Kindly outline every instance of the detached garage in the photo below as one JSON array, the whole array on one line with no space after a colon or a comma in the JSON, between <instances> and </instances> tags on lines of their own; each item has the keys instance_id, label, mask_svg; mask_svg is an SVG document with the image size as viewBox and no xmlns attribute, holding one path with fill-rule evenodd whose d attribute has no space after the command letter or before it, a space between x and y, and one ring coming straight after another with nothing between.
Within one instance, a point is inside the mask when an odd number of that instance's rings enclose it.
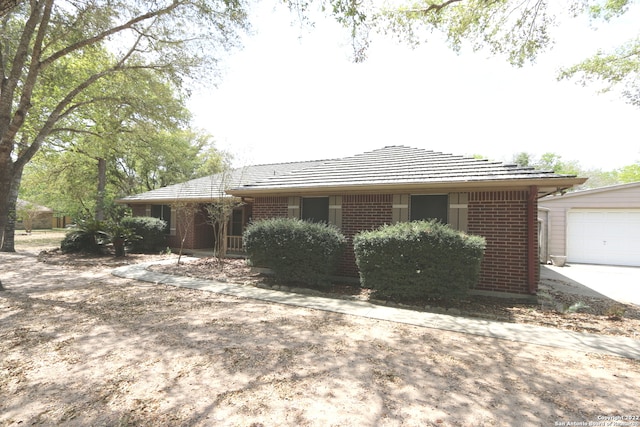
<instances>
[{"instance_id":1,"label":"detached garage","mask_svg":"<svg viewBox=\"0 0 640 427\"><path fill-rule=\"evenodd\" d=\"M541 262L548 262L552 255L566 255L567 262L580 263L631 266L640 266L640 182L567 193L561 196L552 196L541 199L539 203L540 244Z\"/></svg>"}]
</instances>

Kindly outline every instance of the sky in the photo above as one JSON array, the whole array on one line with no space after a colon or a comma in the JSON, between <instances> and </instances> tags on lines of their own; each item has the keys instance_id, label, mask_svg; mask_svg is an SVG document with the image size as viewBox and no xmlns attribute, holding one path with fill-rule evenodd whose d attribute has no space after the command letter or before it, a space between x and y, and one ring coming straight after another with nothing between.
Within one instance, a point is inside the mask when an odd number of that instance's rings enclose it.
<instances>
[{"instance_id":1,"label":"sky","mask_svg":"<svg viewBox=\"0 0 640 427\"><path fill-rule=\"evenodd\" d=\"M559 67L572 65L600 48L607 48L638 34L640 7L634 7L620 22L594 30L582 19L569 21L557 29L555 49L541 55L534 65L514 69L504 59L466 49L457 55L437 40L413 49L381 36L375 38L364 63L353 63L347 33L329 19L318 19L314 28L301 28L287 10L263 6L254 12L252 34L244 38L244 47L222 62L223 74L216 87L200 90L192 96L189 106L194 115L194 125L213 135L217 148L233 153L235 166L343 157L392 145L403 145L459 155L479 155L495 160L511 162L515 153L526 152L536 156L549 152L558 154L566 161L578 161L583 168L610 170L640 161L640 108L629 106L616 94L598 94L594 88L580 86L573 81L556 81Z\"/></svg>"}]
</instances>

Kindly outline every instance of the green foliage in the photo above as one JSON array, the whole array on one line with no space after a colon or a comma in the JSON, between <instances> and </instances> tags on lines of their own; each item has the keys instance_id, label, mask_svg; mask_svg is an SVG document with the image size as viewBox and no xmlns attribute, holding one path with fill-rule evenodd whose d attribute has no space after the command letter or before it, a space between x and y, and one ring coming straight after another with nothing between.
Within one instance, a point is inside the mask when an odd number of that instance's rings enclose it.
<instances>
[{"instance_id":1,"label":"green foliage","mask_svg":"<svg viewBox=\"0 0 640 427\"><path fill-rule=\"evenodd\" d=\"M103 253L104 245L109 242L109 236L105 230L106 226L104 222L90 219L78 220L76 228L67 233L61 244L61 249L63 253L82 253L99 254Z\"/></svg>"},{"instance_id":2,"label":"green foliage","mask_svg":"<svg viewBox=\"0 0 640 427\"><path fill-rule=\"evenodd\" d=\"M626 166L620 169L615 172L617 179L617 181L621 183L625 183L640 182L640 162L634 163L636 164Z\"/></svg>"},{"instance_id":3,"label":"green foliage","mask_svg":"<svg viewBox=\"0 0 640 427\"><path fill-rule=\"evenodd\" d=\"M626 309L625 305L617 303L607 308L605 312L605 317L606 315L609 320L615 320L617 321L622 320L626 312L627 307Z\"/></svg>"},{"instance_id":4,"label":"green foliage","mask_svg":"<svg viewBox=\"0 0 640 427\"><path fill-rule=\"evenodd\" d=\"M137 237L134 239L128 239L129 251L133 253L158 253L166 248L167 242L166 234L167 224L164 220L151 217L125 217L119 222L123 227L131 231L132 235Z\"/></svg>"},{"instance_id":5,"label":"green foliage","mask_svg":"<svg viewBox=\"0 0 640 427\"><path fill-rule=\"evenodd\" d=\"M544 153L537 159L533 154L525 152L521 152L513 155L513 162L521 166L530 167L542 170L550 170L560 174L574 175L588 178L587 183L575 189L595 188L625 183L640 182L640 162L609 171L605 171L597 169L583 169L577 161L564 161L561 156L555 153Z\"/></svg>"},{"instance_id":6,"label":"green foliage","mask_svg":"<svg viewBox=\"0 0 640 427\"><path fill-rule=\"evenodd\" d=\"M389 3L378 13L372 19L384 32L391 33L413 45L419 44L433 32L438 31L444 34L452 49L458 52L465 43L469 42L474 50L487 49L494 54L505 55L511 64L522 66L525 62L534 60L538 54L552 44L548 29L553 21L553 16L547 12L548 3L539 1L535 2L460 0L436 2L429 0L418 0L396 3Z\"/></svg>"},{"instance_id":7,"label":"green foliage","mask_svg":"<svg viewBox=\"0 0 640 427\"><path fill-rule=\"evenodd\" d=\"M581 170L577 161L563 161L561 156L555 153L548 152L543 154L538 158L531 154L525 152L521 152L513 155L513 162L521 166L528 167L532 167L539 170L552 171L559 174L580 175Z\"/></svg>"},{"instance_id":8,"label":"green foliage","mask_svg":"<svg viewBox=\"0 0 640 427\"><path fill-rule=\"evenodd\" d=\"M252 264L256 266L267 267L273 270L277 280L287 283L300 283L305 285L322 287L328 283L330 277L335 271L340 256L344 250L346 243L346 239L335 226L308 222L297 219L276 218L258 221L248 226L243 235L244 246Z\"/></svg>"},{"instance_id":9,"label":"green foliage","mask_svg":"<svg viewBox=\"0 0 640 427\"><path fill-rule=\"evenodd\" d=\"M138 165L156 152L152 139L163 130L172 135L185 129L188 118L184 100L188 93L186 83L203 76L209 81L219 70L217 63L223 51L238 46L239 34L247 28L246 4L238 1L209 2L197 0L166 2L119 2L101 1L79 2L21 2L1 20L3 85L0 94L0 172L0 224L3 228L9 216L10 199L18 190L23 169L42 148L50 148L54 154L71 151L82 156L90 166L98 159L120 164L135 144L139 147L135 159L122 164L125 178L137 177ZM109 197L101 189L93 200L86 198L75 200L85 212L89 203L103 204ZM177 155L165 157L163 166L170 170L179 159L182 166L190 161ZM114 198L130 193L119 188L109 195ZM173 143L173 138L164 138L165 148ZM43 173L44 182L57 175ZM128 180L112 178L119 184L128 184ZM65 165L82 165L75 160ZM85 176L84 183L94 182ZM81 170L87 173L91 166ZM171 170L167 175L175 176Z\"/></svg>"},{"instance_id":10,"label":"green foliage","mask_svg":"<svg viewBox=\"0 0 640 427\"><path fill-rule=\"evenodd\" d=\"M566 308L564 312L567 313L577 313L581 310L584 310L590 308L590 306L583 302L579 301L575 303Z\"/></svg>"},{"instance_id":11,"label":"green foliage","mask_svg":"<svg viewBox=\"0 0 640 427\"><path fill-rule=\"evenodd\" d=\"M576 78L581 85L600 83L600 92L607 92L619 88L622 96L629 103L640 108L640 37L626 43L610 52L599 51L592 56L577 64L562 70L558 78L563 79Z\"/></svg>"},{"instance_id":12,"label":"green foliage","mask_svg":"<svg viewBox=\"0 0 640 427\"><path fill-rule=\"evenodd\" d=\"M211 170L218 164L220 155L215 148L210 135L188 129L190 115L181 96L169 82L147 71L140 70L136 73L118 76L87 89L83 96L87 103L81 114L62 120L54 141L43 146L31 162L25 167L21 192L26 196L71 215L95 211L99 205L107 205L117 198L185 181L201 176L205 164ZM66 57L66 68L78 68L98 67L107 60L108 54L104 53L91 64L77 63ZM98 182L98 160L103 160L106 166L104 190L101 194L96 186L86 185L90 182ZM53 79L50 86L42 87L42 99L47 99L54 90L58 90L70 82ZM91 123L90 132L82 129ZM114 106L103 99L113 100ZM100 103L91 101L100 98Z\"/></svg>"},{"instance_id":13,"label":"green foliage","mask_svg":"<svg viewBox=\"0 0 640 427\"><path fill-rule=\"evenodd\" d=\"M627 11L630 4L633 0L606 0L604 3L600 2L593 4L587 4L588 9L592 18L602 18L606 20L609 20L614 17L619 16L623 14Z\"/></svg>"},{"instance_id":14,"label":"green foliage","mask_svg":"<svg viewBox=\"0 0 640 427\"><path fill-rule=\"evenodd\" d=\"M464 234L436 221L415 221L384 226L376 230L362 232L354 237L354 249L363 287L374 289L377 295L409 302L412 298L434 297L453 297L464 295L478 280L485 247L485 238Z\"/></svg>"}]
</instances>

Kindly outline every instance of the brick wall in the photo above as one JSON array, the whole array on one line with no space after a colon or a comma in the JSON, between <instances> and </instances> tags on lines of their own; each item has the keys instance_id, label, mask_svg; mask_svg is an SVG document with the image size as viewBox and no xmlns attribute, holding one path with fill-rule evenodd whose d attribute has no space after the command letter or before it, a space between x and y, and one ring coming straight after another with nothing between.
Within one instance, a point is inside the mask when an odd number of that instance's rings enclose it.
<instances>
[{"instance_id":1,"label":"brick wall","mask_svg":"<svg viewBox=\"0 0 640 427\"><path fill-rule=\"evenodd\" d=\"M201 209L195 213L193 228L194 241L193 246L194 249L212 249L214 245L214 236L213 227L210 222L208 214L204 206L201 206Z\"/></svg>"},{"instance_id":2,"label":"brick wall","mask_svg":"<svg viewBox=\"0 0 640 427\"><path fill-rule=\"evenodd\" d=\"M130 205L132 212L132 216L137 217L141 216L142 217L146 216L146 205L144 204L134 204Z\"/></svg>"},{"instance_id":3,"label":"brick wall","mask_svg":"<svg viewBox=\"0 0 640 427\"><path fill-rule=\"evenodd\" d=\"M169 236L169 243L172 248L180 248L183 234L186 234L183 249L213 249L213 228L208 222L207 214L203 206L197 206L195 209L191 206L184 210L178 209L174 211L176 218L176 236ZM185 215L189 215L191 218L185 218Z\"/></svg>"},{"instance_id":4,"label":"brick wall","mask_svg":"<svg viewBox=\"0 0 640 427\"><path fill-rule=\"evenodd\" d=\"M258 197L254 199L254 203L252 209L253 220L258 220L262 219L288 217L288 197Z\"/></svg>"},{"instance_id":5,"label":"brick wall","mask_svg":"<svg viewBox=\"0 0 640 427\"><path fill-rule=\"evenodd\" d=\"M487 245L481 271L481 278L475 289L525 294L529 292L527 264L528 250L527 240L528 226L527 211L528 191L494 191L470 193L468 207L469 222L468 233L485 237ZM535 283L539 278L539 267L535 272ZM537 222L534 217L533 225L537 228ZM537 201L533 211L537 213Z\"/></svg>"},{"instance_id":6,"label":"brick wall","mask_svg":"<svg viewBox=\"0 0 640 427\"><path fill-rule=\"evenodd\" d=\"M528 225L527 213L528 191L491 191L469 193L468 214L468 233L483 236L487 242L487 247L482 265L480 281L475 289L492 291L525 294L529 292L527 265L528 249L527 241ZM360 231L373 229L392 222L393 195L388 194L374 195L342 195L342 231L348 239L347 249L339 267L338 275L358 277L352 245L352 237ZM253 202L253 220L277 217L287 217L287 197L259 197ZM539 267L535 272L535 282L539 281ZM537 228L537 222L534 217L533 225ZM533 212L537 212L537 203Z\"/></svg>"},{"instance_id":7,"label":"brick wall","mask_svg":"<svg viewBox=\"0 0 640 427\"><path fill-rule=\"evenodd\" d=\"M347 195L342 197L342 231L348 240L344 256L339 267L338 274L350 277L358 277L358 270L356 265L352 242L352 238L359 232L365 230L371 230L392 222L392 207L393 195Z\"/></svg>"}]
</instances>

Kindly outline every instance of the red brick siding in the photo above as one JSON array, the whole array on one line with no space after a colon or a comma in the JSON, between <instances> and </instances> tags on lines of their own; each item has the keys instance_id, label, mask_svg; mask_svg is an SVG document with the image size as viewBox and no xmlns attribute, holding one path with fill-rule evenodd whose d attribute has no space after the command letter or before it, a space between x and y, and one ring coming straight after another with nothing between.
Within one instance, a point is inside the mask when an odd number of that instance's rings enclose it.
<instances>
[{"instance_id":1,"label":"red brick siding","mask_svg":"<svg viewBox=\"0 0 640 427\"><path fill-rule=\"evenodd\" d=\"M176 249L182 248L185 249L193 249L194 241L193 222L185 218L185 210L181 209L174 209L171 214L175 216L175 235L169 235L168 239L170 247ZM186 236L183 244L182 240L182 236Z\"/></svg>"},{"instance_id":2,"label":"red brick siding","mask_svg":"<svg viewBox=\"0 0 640 427\"><path fill-rule=\"evenodd\" d=\"M258 197L255 198L252 210L253 220L258 220L262 219L286 217L288 216L288 197Z\"/></svg>"},{"instance_id":3,"label":"red brick siding","mask_svg":"<svg viewBox=\"0 0 640 427\"><path fill-rule=\"evenodd\" d=\"M195 213L193 228L194 233L193 248L196 249L213 249L214 238L213 227L210 222L208 215L204 206L201 206L201 210Z\"/></svg>"},{"instance_id":4,"label":"red brick siding","mask_svg":"<svg viewBox=\"0 0 640 427\"><path fill-rule=\"evenodd\" d=\"M529 292L527 268L527 203L528 191L489 191L469 193L468 213L468 233L486 237L487 247L482 265L480 281L475 289L525 294ZM338 275L357 277L358 273L352 246L352 237L361 231L373 229L392 222L393 195L388 194L376 195L342 195L342 231L348 239L347 249L339 267ZM253 215L254 220L277 217L287 217L288 197L259 197L254 200ZM536 284L539 279L539 268L535 273ZM533 225L538 227L534 217ZM537 204L533 211L537 212Z\"/></svg>"},{"instance_id":5,"label":"red brick siding","mask_svg":"<svg viewBox=\"0 0 640 427\"><path fill-rule=\"evenodd\" d=\"M338 274L350 277L358 277L358 270L355 261L355 257L353 249L352 239L359 231L375 229L382 225L391 223L392 219L392 207L393 195L382 194L384 195L346 195L342 197L342 232L347 237L348 241L344 256L340 264Z\"/></svg>"},{"instance_id":6,"label":"red brick siding","mask_svg":"<svg viewBox=\"0 0 640 427\"><path fill-rule=\"evenodd\" d=\"M175 220L176 230L175 235L168 237L170 247L175 248L180 248L182 244L182 249L204 249L213 247L213 235L211 226L207 224L207 218L204 209L201 205L191 205L183 209L178 208L171 211L176 216ZM182 242L182 236L186 236L184 240L184 245ZM188 219L185 215L189 215Z\"/></svg>"},{"instance_id":7,"label":"red brick siding","mask_svg":"<svg viewBox=\"0 0 640 427\"><path fill-rule=\"evenodd\" d=\"M516 293L529 293L527 267L528 251L527 238L528 222L527 215L528 191L493 191L491 192L476 192L470 193L468 207L469 221L468 230L470 234L479 235L485 237L487 244L485 255L482 265L480 280L476 288L482 290ZM539 278L539 269L536 269L535 276L536 284ZM537 229L537 222L534 217L533 224ZM537 213L537 201L533 211Z\"/></svg>"},{"instance_id":8,"label":"red brick siding","mask_svg":"<svg viewBox=\"0 0 640 427\"><path fill-rule=\"evenodd\" d=\"M132 216L137 217L143 217L147 215L146 206L148 205L142 204L134 204L130 205L132 212Z\"/></svg>"},{"instance_id":9,"label":"red brick siding","mask_svg":"<svg viewBox=\"0 0 640 427\"><path fill-rule=\"evenodd\" d=\"M339 267L338 274L346 276L357 277L358 273L352 246L352 237L360 231L374 229L386 223L391 223L392 217L392 195L344 195L342 199L342 231L348 239L347 249ZM288 216L288 197L258 197L254 200L253 209L253 219L258 220L262 219Z\"/></svg>"}]
</instances>

